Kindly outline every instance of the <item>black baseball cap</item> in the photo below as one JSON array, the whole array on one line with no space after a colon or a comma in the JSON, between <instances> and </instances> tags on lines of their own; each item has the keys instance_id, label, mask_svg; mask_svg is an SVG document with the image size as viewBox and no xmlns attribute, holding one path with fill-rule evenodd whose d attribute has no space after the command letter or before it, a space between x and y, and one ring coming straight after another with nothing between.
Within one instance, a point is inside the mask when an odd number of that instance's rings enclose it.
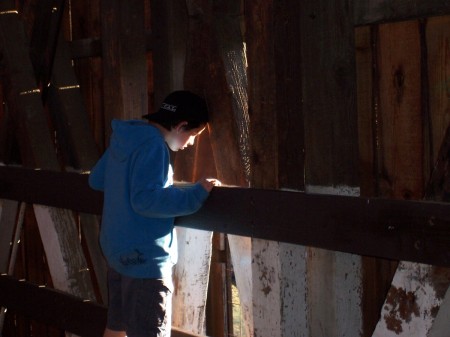
<instances>
[{"instance_id":1,"label":"black baseball cap","mask_svg":"<svg viewBox=\"0 0 450 337\"><path fill-rule=\"evenodd\" d=\"M189 91L183 90L175 91L169 94L163 101L159 109L155 113L147 114L141 117L160 124L169 129L173 126L182 121L187 121L189 125L189 128L195 128L201 125L208 123L208 108L205 99Z\"/></svg>"}]
</instances>

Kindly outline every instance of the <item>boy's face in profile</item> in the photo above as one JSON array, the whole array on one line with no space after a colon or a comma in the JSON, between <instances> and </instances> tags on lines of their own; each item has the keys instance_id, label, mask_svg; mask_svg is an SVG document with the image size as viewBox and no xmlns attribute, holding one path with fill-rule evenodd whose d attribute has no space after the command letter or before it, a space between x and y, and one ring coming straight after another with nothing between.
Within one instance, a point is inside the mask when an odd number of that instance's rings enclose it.
<instances>
[{"instance_id":1,"label":"boy's face in profile","mask_svg":"<svg viewBox=\"0 0 450 337\"><path fill-rule=\"evenodd\" d=\"M202 133L205 129L207 125L203 125L195 129L185 130L185 126L187 125L187 122L181 122L176 126L171 129L170 134L167 140L167 144L172 151L182 150L189 146L194 145L196 137Z\"/></svg>"}]
</instances>

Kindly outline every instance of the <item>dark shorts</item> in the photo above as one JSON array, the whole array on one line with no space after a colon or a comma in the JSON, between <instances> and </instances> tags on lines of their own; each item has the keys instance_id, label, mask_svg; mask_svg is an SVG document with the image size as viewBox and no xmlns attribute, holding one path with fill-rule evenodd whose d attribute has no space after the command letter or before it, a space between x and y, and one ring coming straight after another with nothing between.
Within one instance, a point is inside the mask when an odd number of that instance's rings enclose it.
<instances>
[{"instance_id":1,"label":"dark shorts","mask_svg":"<svg viewBox=\"0 0 450 337\"><path fill-rule=\"evenodd\" d=\"M171 281L167 281L159 279L137 279L124 276L109 268L108 273L109 303L107 325L108 329L116 331L126 331L128 337L161 337L170 336L171 322L171 314L172 288Z\"/></svg>"}]
</instances>

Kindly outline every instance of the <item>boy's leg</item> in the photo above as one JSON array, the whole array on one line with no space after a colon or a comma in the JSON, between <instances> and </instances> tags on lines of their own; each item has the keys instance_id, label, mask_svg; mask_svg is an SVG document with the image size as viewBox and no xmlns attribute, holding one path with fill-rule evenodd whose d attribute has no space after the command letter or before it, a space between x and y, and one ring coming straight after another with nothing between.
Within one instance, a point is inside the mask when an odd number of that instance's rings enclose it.
<instances>
[{"instance_id":1,"label":"boy's leg","mask_svg":"<svg viewBox=\"0 0 450 337\"><path fill-rule=\"evenodd\" d=\"M124 319L126 327L127 337L169 337L171 330L171 319L172 285L159 279L133 279L127 278L127 282L122 282L123 307Z\"/></svg>"},{"instance_id":2,"label":"boy's leg","mask_svg":"<svg viewBox=\"0 0 450 337\"><path fill-rule=\"evenodd\" d=\"M104 333L104 337L122 337L122 331L125 336L124 330L126 329L122 313L123 310L122 305L122 275L121 275L111 268L109 268L107 273L108 291L108 304L107 323L106 328Z\"/></svg>"}]
</instances>

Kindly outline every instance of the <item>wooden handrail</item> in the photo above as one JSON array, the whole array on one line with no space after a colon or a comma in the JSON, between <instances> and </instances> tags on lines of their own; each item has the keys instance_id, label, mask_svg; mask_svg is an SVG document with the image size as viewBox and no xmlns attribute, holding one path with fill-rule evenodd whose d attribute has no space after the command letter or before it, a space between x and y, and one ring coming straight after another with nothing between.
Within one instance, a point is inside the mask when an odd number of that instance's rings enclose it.
<instances>
[{"instance_id":1,"label":"wooden handrail","mask_svg":"<svg viewBox=\"0 0 450 337\"><path fill-rule=\"evenodd\" d=\"M186 227L285 242L357 254L397 260L403 260L450 267L450 204L425 201L413 201L328 195L311 195L300 192L223 187L214 189L203 208L195 214L176 219L176 225ZM34 170L20 168L0 167L0 198L10 199L71 209L82 212L100 214L102 207L102 194L91 190L87 183L87 175Z\"/></svg>"}]
</instances>

